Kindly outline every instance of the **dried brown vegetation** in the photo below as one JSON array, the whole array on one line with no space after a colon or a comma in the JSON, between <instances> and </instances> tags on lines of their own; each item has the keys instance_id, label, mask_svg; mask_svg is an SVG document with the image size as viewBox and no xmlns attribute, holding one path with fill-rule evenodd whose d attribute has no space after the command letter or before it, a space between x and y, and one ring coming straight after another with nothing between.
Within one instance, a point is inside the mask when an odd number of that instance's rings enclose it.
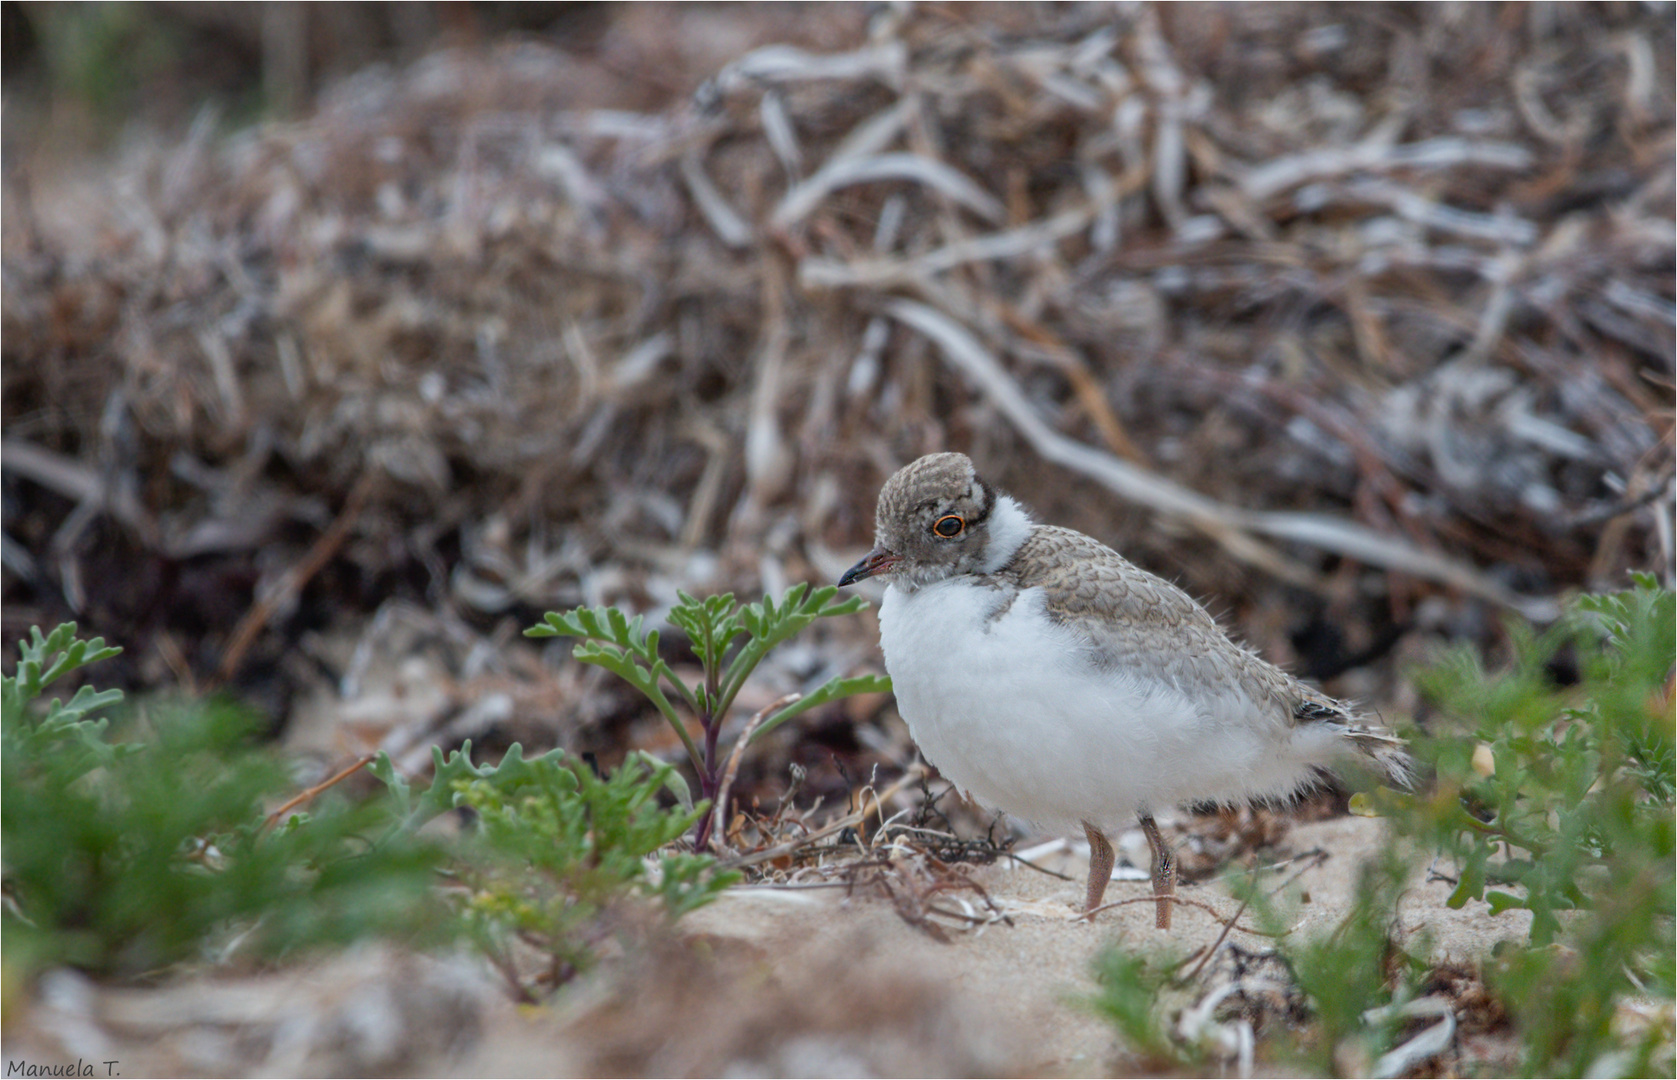
<instances>
[{"instance_id":1,"label":"dried brown vegetation","mask_svg":"<svg viewBox=\"0 0 1677 1080\"><path fill-rule=\"evenodd\" d=\"M657 609L676 589L757 591L806 577L830 581L868 537L876 485L902 461L932 449L964 449L1047 518L1088 530L1234 613L1239 629L1272 656L1323 677L1385 652L1408 631L1490 636L1499 605L1544 615L1560 592L1672 567L1673 33L1671 9L1639 5L926 6L823 14L826 48L760 47L664 108L608 109L578 84L590 67L538 43L440 52L404 70L374 69L341 82L301 121L133 147L89 175L45 176L7 159L4 240L5 632L72 613L132 649L134 681L232 682L305 728L313 699L353 699L313 747L336 755L381 740L395 750L494 731L611 748L660 738L594 677L541 665L512 638L541 611L584 602ZM831 761L904 760L902 740L838 712L780 753L826 773L816 790L849 787ZM763 700L871 655L862 624L789 662ZM645 57L681 58L656 20L639 19ZM578 738L577 726L616 717L610 736Z\"/></svg>"}]
</instances>

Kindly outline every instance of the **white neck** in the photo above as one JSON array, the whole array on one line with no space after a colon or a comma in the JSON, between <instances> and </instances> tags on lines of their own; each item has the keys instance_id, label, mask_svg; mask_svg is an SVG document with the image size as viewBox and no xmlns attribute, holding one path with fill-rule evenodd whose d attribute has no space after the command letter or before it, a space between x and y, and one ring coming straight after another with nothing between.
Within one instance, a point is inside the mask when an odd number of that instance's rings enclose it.
<instances>
[{"instance_id":1,"label":"white neck","mask_svg":"<svg viewBox=\"0 0 1677 1080\"><path fill-rule=\"evenodd\" d=\"M991 513L988 525L988 541L982 568L984 573L995 573L1007 564L1030 535L1034 527L1034 523L1024 509L1010 496L1000 494Z\"/></svg>"}]
</instances>

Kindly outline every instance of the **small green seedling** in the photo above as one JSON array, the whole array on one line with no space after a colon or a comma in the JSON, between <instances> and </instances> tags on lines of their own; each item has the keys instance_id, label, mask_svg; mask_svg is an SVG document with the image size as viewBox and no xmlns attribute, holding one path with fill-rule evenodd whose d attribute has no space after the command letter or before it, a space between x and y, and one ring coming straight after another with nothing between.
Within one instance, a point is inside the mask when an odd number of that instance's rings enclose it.
<instances>
[{"instance_id":1,"label":"small green seedling","mask_svg":"<svg viewBox=\"0 0 1677 1080\"><path fill-rule=\"evenodd\" d=\"M768 653L819 618L853 614L867 605L859 596L834 603L837 587L829 586L810 591L806 583L790 588L778 605L770 598L740 607L731 593L699 600L683 592L667 619L685 633L704 670L702 680L690 686L679 680L659 654L659 631L643 629L644 617L629 618L617 608L577 608L565 613L547 612L543 623L524 631L531 638L567 636L581 638L573 652L577 660L609 669L640 690L657 708L681 740L698 777L701 799L716 800L723 780L717 742L732 705L749 676ZM847 678L835 676L813 692L793 700L761 719L751 739L755 741L807 710L858 693L890 690L888 677L865 675ZM700 817L696 845L706 846L710 827L719 814ZM671 698L672 694L699 724L697 740Z\"/></svg>"},{"instance_id":2,"label":"small green seedling","mask_svg":"<svg viewBox=\"0 0 1677 1080\"><path fill-rule=\"evenodd\" d=\"M120 647L106 647L102 638L83 640L76 638L77 625L71 621L60 625L44 637L38 627L31 627L31 639L19 643L20 660L13 676L0 679L0 721L9 735L17 741L17 750L27 756L50 752L60 756L56 766L68 777L78 777L95 768L108 765L134 747L105 741L108 718L93 718L89 715L123 700L122 690L97 691L87 684L79 687L68 703L54 697L38 720L26 724L26 711L50 684L86 666L121 654Z\"/></svg>"}]
</instances>

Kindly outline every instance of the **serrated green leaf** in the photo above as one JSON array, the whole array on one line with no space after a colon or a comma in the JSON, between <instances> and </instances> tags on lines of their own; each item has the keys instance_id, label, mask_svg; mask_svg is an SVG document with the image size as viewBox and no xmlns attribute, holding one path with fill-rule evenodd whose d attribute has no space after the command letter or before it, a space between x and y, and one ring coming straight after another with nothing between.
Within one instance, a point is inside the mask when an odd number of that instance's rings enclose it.
<instances>
[{"instance_id":1,"label":"serrated green leaf","mask_svg":"<svg viewBox=\"0 0 1677 1080\"><path fill-rule=\"evenodd\" d=\"M83 667L118 655L123 651L118 647L107 647L102 638L83 640L76 638L77 623L67 622L58 625L50 634L43 635L38 626L31 626L28 639L18 641L20 659L15 675L0 680L0 700L3 704L3 719L7 722L22 722L24 708L55 681ZM49 711L49 715L64 707L55 701Z\"/></svg>"},{"instance_id":2,"label":"serrated green leaf","mask_svg":"<svg viewBox=\"0 0 1677 1080\"><path fill-rule=\"evenodd\" d=\"M408 781L396 771L394 765L387 752L381 750L366 768L367 772L385 784L386 788L396 804L398 814L405 818L412 810L412 792Z\"/></svg>"},{"instance_id":3,"label":"serrated green leaf","mask_svg":"<svg viewBox=\"0 0 1677 1080\"><path fill-rule=\"evenodd\" d=\"M826 604L820 608L818 614L822 617L842 616L855 613L865 609L869 606L868 600L860 596L850 596L837 603Z\"/></svg>"},{"instance_id":4,"label":"serrated green leaf","mask_svg":"<svg viewBox=\"0 0 1677 1080\"><path fill-rule=\"evenodd\" d=\"M625 765L635 764L648 770L649 774L658 776L665 789L669 790L686 812L694 811L694 803L689 785L677 770L644 750L632 750L625 756Z\"/></svg>"},{"instance_id":5,"label":"serrated green leaf","mask_svg":"<svg viewBox=\"0 0 1677 1080\"><path fill-rule=\"evenodd\" d=\"M77 722L88 713L122 701L125 695L121 689L97 691L91 686L80 686L68 704L61 705L56 698L49 707L49 714L58 722Z\"/></svg>"},{"instance_id":6,"label":"serrated green leaf","mask_svg":"<svg viewBox=\"0 0 1677 1080\"><path fill-rule=\"evenodd\" d=\"M765 719L753 735L752 744L780 726L810 709L859 693L885 692L891 689L889 677L873 675L862 675L848 678L834 677L816 690Z\"/></svg>"},{"instance_id":7,"label":"serrated green leaf","mask_svg":"<svg viewBox=\"0 0 1677 1080\"><path fill-rule=\"evenodd\" d=\"M1470 853L1463 864L1458 885L1447 901L1447 905L1453 909L1461 909L1468 899L1481 899L1484 891L1487 854L1482 847Z\"/></svg>"}]
</instances>

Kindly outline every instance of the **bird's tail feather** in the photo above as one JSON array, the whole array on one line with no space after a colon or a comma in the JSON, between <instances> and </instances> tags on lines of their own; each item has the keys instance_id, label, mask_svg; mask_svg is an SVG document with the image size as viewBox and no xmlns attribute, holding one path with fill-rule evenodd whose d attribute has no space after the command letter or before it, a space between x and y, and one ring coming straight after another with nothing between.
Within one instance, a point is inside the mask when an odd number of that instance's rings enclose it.
<instances>
[{"instance_id":1,"label":"bird's tail feather","mask_svg":"<svg viewBox=\"0 0 1677 1080\"><path fill-rule=\"evenodd\" d=\"M1413 789L1415 778L1414 763L1407 751L1405 741L1383 729L1360 724L1347 724L1344 730L1359 752L1368 758L1385 780L1393 786L1406 790Z\"/></svg>"},{"instance_id":2,"label":"bird's tail feather","mask_svg":"<svg viewBox=\"0 0 1677 1080\"><path fill-rule=\"evenodd\" d=\"M1414 763L1406 749L1406 742L1383 727L1359 721L1354 705L1347 702L1337 701L1305 687L1304 699L1294 708L1295 719L1305 722L1326 722L1341 731L1378 774L1392 786L1406 790L1413 790L1415 779Z\"/></svg>"}]
</instances>

